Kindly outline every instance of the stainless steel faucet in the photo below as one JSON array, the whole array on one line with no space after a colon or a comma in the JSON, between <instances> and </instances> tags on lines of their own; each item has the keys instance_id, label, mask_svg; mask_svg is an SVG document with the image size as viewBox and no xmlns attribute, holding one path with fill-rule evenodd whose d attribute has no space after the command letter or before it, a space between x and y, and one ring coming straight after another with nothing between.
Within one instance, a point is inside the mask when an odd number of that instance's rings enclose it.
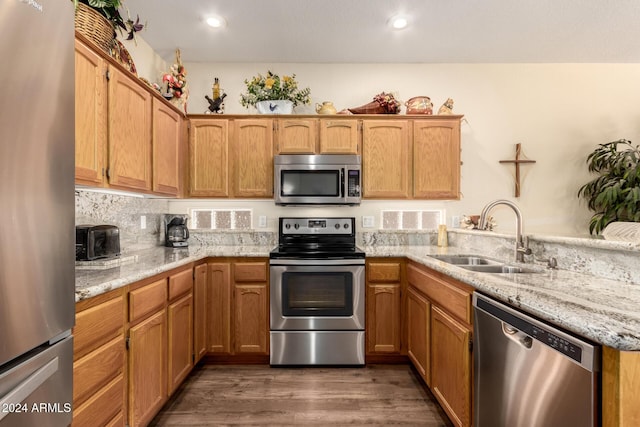
<instances>
[{"instance_id":1,"label":"stainless steel faucet","mask_svg":"<svg viewBox=\"0 0 640 427\"><path fill-rule=\"evenodd\" d=\"M498 205L505 205L510 207L516 213L516 232L515 255L515 261L518 262L524 263L524 254L529 255L532 253L530 248L528 248L528 239L523 234L523 224L522 213L516 204L508 200L499 199L489 203L482 210L478 224L478 228L485 231L488 215L491 209Z\"/></svg>"}]
</instances>

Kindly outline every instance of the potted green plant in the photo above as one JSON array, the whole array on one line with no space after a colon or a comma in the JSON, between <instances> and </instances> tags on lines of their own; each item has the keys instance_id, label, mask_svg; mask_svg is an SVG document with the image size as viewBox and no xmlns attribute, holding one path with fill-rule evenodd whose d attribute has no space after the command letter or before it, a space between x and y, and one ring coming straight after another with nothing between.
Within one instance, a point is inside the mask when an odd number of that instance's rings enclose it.
<instances>
[{"instance_id":1,"label":"potted green plant","mask_svg":"<svg viewBox=\"0 0 640 427\"><path fill-rule=\"evenodd\" d=\"M623 139L617 141L601 144L587 157L588 171L597 173L598 177L583 185L578 192L578 196L587 200L588 208L595 212L590 221L589 230L591 234L600 234L609 223L617 221L640 222L640 150L638 146L633 146L630 141Z\"/></svg>"},{"instance_id":2,"label":"potted green plant","mask_svg":"<svg viewBox=\"0 0 640 427\"><path fill-rule=\"evenodd\" d=\"M310 88L299 89L295 74L290 76L284 75L282 78L268 70L266 76L259 74L250 80L245 80L244 82L247 88L247 93L241 95L241 105L245 107L255 106L260 114L290 114L295 106L302 104L310 104Z\"/></svg>"}]
</instances>

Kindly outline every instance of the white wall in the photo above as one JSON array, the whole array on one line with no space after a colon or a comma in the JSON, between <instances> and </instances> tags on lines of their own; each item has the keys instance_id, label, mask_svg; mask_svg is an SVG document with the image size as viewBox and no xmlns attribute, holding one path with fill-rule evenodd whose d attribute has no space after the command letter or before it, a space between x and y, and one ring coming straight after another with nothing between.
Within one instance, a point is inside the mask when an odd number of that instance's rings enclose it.
<instances>
[{"instance_id":1,"label":"white wall","mask_svg":"<svg viewBox=\"0 0 640 427\"><path fill-rule=\"evenodd\" d=\"M448 202L367 202L351 211L356 215L374 215L378 219L380 210L386 206L414 208L445 208L450 221L451 215L478 214L487 202L497 198L507 198L516 201L524 213L526 231L560 235L587 235L590 212L576 196L578 188L590 179L585 163L586 157L598 144L624 138L637 142L640 138L640 64L341 64L185 63L190 93L188 112L194 114L205 113L208 104L203 95L211 95L211 86L215 77L220 79L221 86L227 94L225 112L229 114L256 113L242 107L238 99L245 89L244 80L269 70L279 74L296 74L300 87L311 87L312 106L295 109L297 113L314 113L314 103L331 100L338 110L367 104L375 94L384 91L397 92L402 101L418 95L431 96L435 111L448 96L455 100L454 112L466 116L462 125L462 161L461 200ZM538 163L522 166L521 198L514 199L514 166L500 164L498 160L514 158L515 143L522 143L524 155ZM223 202L226 208L230 203L242 207L250 206L272 218L291 213L293 208L278 208L268 202ZM494 212L500 231L509 232L513 229L513 213L507 208L497 208ZM208 201L177 201L169 203L172 210L182 212L193 206L210 207L222 202ZM139 59L132 53L137 66Z\"/></svg>"}]
</instances>

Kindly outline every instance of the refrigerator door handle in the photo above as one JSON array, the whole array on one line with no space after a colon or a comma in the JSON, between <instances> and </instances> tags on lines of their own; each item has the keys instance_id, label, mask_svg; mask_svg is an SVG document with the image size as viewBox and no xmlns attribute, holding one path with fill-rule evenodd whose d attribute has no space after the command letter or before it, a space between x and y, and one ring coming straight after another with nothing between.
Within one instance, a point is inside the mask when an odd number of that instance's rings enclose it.
<instances>
[{"instance_id":1,"label":"refrigerator door handle","mask_svg":"<svg viewBox=\"0 0 640 427\"><path fill-rule=\"evenodd\" d=\"M0 408L11 407L19 404L29 396L43 384L47 380L57 372L58 368L59 359L56 357L41 367L18 385L11 391L0 399ZM0 421L11 412L9 411L0 411Z\"/></svg>"}]
</instances>

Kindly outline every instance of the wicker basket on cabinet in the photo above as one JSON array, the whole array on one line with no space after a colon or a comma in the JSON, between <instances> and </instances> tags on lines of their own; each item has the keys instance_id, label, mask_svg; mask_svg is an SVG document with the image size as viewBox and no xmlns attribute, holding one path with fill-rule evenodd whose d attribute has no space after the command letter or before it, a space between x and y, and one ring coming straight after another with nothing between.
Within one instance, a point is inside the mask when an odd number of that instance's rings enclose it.
<instances>
[{"instance_id":1,"label":"wicker basket on cabinet","mask_svg":"<svg viewBox=\"0 0 640 427\"><path fill-rule=\"evenodd\" d=\"M75 14L75 30L89 39L107 53L110 53L115 37L114 27L111 22L94 9L82 3L78 3Z\"/></svg>"}]
</instances>

